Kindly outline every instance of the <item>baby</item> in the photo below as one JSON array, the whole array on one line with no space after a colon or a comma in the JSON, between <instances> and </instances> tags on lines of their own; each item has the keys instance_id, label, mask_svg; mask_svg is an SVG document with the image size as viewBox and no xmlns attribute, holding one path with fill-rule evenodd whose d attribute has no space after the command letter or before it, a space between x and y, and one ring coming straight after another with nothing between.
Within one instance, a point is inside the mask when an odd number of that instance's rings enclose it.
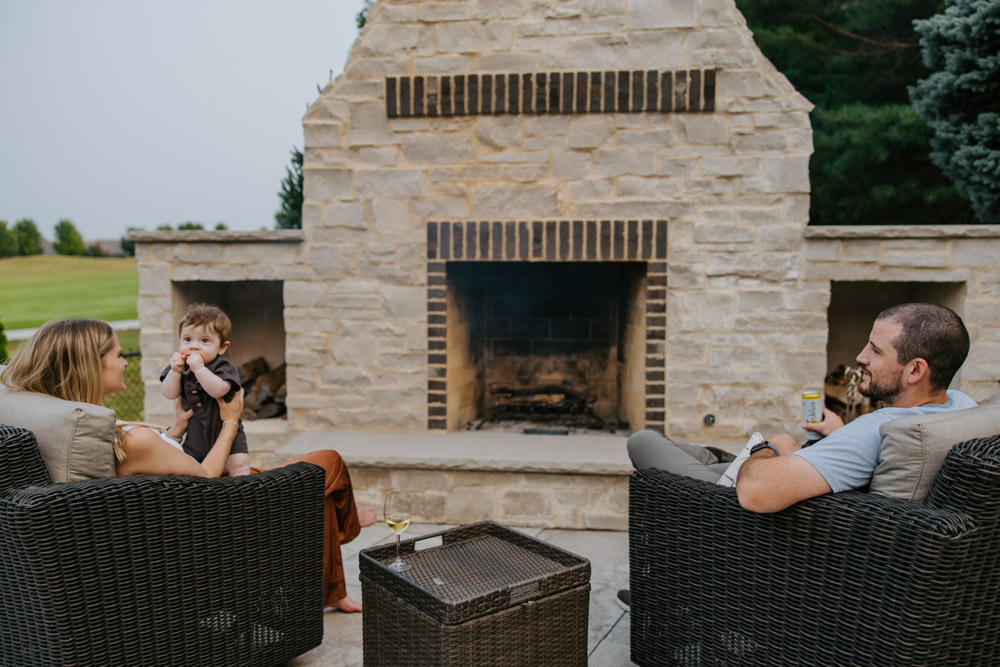
<instances>
[{"instance_id":1,"label":"baby","mask_svg":"<svg viewBox=\"0 0 1000 667\"><path fill-rule=\"evenodd\" d=\"M191 304L179 325L180 349L172 355L169 365L160 375L164 397L173 400L180 397L183 409L191 413L183 446L184 451L201 463L212 447L223 427L218 403L215 399L221 397L228 402L241 387L238 368L223 355L230 346L229 338L232 327L229 317L217 307L204 304ZM225 473L230 476L249 474L249 454L243 425L240 419L237 435L232 446Z\"/></svg>"}]
</instances>

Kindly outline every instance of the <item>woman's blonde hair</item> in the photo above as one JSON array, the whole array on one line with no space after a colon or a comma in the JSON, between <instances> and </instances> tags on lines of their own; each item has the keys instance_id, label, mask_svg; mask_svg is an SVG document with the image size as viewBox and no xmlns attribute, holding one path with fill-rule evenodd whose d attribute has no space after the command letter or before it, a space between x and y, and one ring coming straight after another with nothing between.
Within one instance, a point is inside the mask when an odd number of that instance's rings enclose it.
<instances>
[{"instance_id":1,"label":"woman's blonde hair","mask_svg":"<svg viewBox=\"0 0 1000 667\"><path fill-rule=\"evenodd\" d=\"M116 339L113 329L104 321L93 319L66 319L48 322L20 347L0 376L0 381L11 390L41 393L65 400L104 405L103 357L113 348ZM121 444L124 434L117 426L113 445L117 461L123 461L125 457Z\"/></svg>"}]
</instances>

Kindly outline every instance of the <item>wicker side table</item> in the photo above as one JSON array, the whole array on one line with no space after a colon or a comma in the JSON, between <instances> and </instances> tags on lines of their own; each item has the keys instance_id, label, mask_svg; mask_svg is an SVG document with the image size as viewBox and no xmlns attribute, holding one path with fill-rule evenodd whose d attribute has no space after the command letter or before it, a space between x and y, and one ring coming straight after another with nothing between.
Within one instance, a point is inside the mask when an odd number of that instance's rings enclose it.
<instances>
[{"instance_id":1,"label":"wicker side table","mask_svg":"<svg viewBox=\"0 0 1000 667\"><path fill-rule=\"evenodd\" d=\"M395 558L395 543L361 551L360 562L363 601L364 665L587 665L587 653L590 563L583 558L490 521L486 521L415 538L402 543L403 558L413 566L400 574L386 567ZM417 551L417 542L441 536L442 545Z\"/></svg>"}]
</instances>

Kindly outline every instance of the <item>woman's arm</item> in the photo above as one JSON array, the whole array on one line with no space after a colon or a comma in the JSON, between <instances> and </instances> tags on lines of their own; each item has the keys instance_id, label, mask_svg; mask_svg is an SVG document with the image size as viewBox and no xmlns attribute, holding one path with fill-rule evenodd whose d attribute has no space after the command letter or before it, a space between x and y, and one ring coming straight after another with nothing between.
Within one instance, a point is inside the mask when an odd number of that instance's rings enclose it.
<instances>
[{"instance_id":1,"label":"woman's arm","mask_svg":"<svg viewBox=\"0 0 1000 667\"><path fill-rule=\"evenodd\" d=\"M193 410L184 410L181 400L177 398L176 402L176 414L174 423L165 430L168 436L178 442L182 442L187 429L189 420L193 415Z\"/></svg>"},{"instance_id":2,"label":"woman's arm","mask_svg":"<svg viewBox=\"0 0 1000 667\"><path fill-rule=\"evenodd\" d=\"M201 464L178 449L162 441L159 435L148 428L138 427L127 432L123 445L126 456L125 461L118 463L116 469L118 476L143 474L187 475L205 477L220 477L225 467L227 458L238 429L237 420L242 412L243 402L243 393L241 389L229 403L219 399L221 417L225 422L218 438L210 451Z\"/></svg>"},{"instance_id":3,"label":"woman's arm","mask_svg":"<svg viewBox=\"0 0 1000 667\"><path fill-rule=\"evenodd\" d=\"M231 401L227 402L221 398L216 399L220 407L220 417L223 421L222 429L215 443L203 460L201 465L207 470L211 471L210 477L218 477L223 474L232 444L238 432L238 421L242 415L244 399L244 393L242 389L233 396Z\"/></svg>"}]
</instances>

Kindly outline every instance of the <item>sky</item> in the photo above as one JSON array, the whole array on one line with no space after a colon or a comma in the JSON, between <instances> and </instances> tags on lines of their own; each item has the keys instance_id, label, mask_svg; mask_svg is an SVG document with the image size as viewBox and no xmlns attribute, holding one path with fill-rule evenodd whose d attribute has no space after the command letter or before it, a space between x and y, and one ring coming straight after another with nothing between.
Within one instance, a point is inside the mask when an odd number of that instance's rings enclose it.
<instances>
[{"instance_id":1,"label":"sky","mask_svg":"<svg viewBox=\"0 0 1000 667\"><path fill-rule=\"evenodd\" d=\"M303 146L302 115L319 96L318 89L341 73L358 32L355 18L364 0L86 0L1 0L0 5L0 219L12 226L18 220L31 217L44 237L53 240L55 224L69 218L86 241L121 238L129 227L153 230L159 225L201 221L210 230L220 221L237 230L271 229L280 203L278 193L294 148Z\"/></svg>"}]
</instances>

